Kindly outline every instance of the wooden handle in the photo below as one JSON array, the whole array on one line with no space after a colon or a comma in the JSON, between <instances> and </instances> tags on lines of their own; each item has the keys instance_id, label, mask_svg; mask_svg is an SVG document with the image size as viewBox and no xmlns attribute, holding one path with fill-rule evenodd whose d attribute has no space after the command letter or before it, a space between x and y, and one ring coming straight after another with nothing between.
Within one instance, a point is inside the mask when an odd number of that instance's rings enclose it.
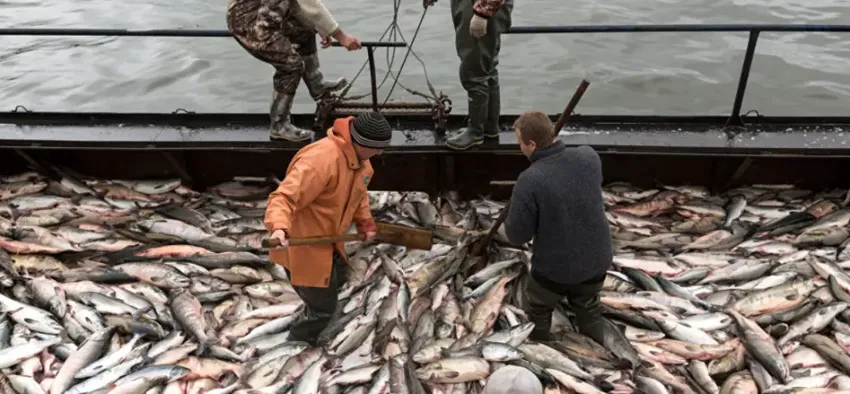
<instances>
[{"instance_id":1,"label":"wooden handle","mask_svg":"<svg viewBox=\"0 0 850 394\"><path fill-rule=\"evenodd\" d=\"M583 78L579 85L554 126L555 137L556 139L561 129L567 121L588 87L590 83L587 78ZM509 199L497 218L493 223L486 235L477 242L473 247L473 255L481 255L504 222L506 218L510 205L510 199Z\"/></svg>"},{"instance_id":2,"label":"wooden handle","mask_svg":"<svg viewBox=\"0 0 850 394\"><path fill-rule=\"evenodd\" d=\"M295 238L289 239L289 246L300 246L311 245L326 244L340 242L344 242L360 240L360 235L356 234L344 234L346 235L326 236ZM266 248L275 248L280 246L280 242L276 239L272 238L273 239L264 239L262 242L262 246Z\"/></svg>"},{"instance_id":3,"label":"wooden handle","mask_svg":"<svg viewBox=\"0 0 850 394\"><path fill-rule=\"evenodd\" d=\"M565 108L554 126L554 130L556 135L559 133L573 111L582 97L587 88L590 83L587 79L583 79L579 86L578 86L571 99Z\"/></svg>"},{"instance_id":4,"label":"wooden handle","mask_svg":"<svg viewBox=\"0 0 850 394\"><path fill-rule=\"evenodd\" d=\"M500 213L496 220L492 225L487 235L487 240L491 239L497 232L506 219L509 210L510 204L510 200L508 200L505 206Z\"/></svg>"}]
</instances>

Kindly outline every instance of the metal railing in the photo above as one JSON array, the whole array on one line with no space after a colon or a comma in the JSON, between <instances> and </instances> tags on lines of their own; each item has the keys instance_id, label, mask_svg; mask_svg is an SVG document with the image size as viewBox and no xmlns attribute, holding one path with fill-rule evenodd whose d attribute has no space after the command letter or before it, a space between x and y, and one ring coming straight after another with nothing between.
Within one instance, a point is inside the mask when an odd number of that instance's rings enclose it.
<instances>
[{"instance_id":1,"label":"metal railing","mask_svg":"<svg viewBox=\"0 0 850 394\"><path fill-rule=\"evenodd\" d=\"M561 34L592 33L705 32L749 32L749 38L731 114L725 126L744 126L740 113L756 47L761 32L850 32L850 25L796 24L669 24L665 25L647 24L645 25L586 25L564 26L522 26L512 27L506 34ZM147 37L232 37L228 30L188 30L166 29L135 30L131 29L80 29L58 28L0 28L0 36L124 36ZM407 43L399 42L363 41L362 45L367 48L372 82L372 94L373 104L377 109L377 95L373 48L378 47L406 47ZM332 46L340 46L338 42L334 42Z\"/></svg>"},{"instance_id":2,"label":"metal railing","mask_svg":"<svg viewBox=\"0 0 850 394\"><path fill-rule=\"evenodd\" d=\"M82 28L78 29L68 28L0 28L0 36L89 36L144 37L233 37L228 30L190 30L168 29L135 30L129 29L100 29ZM377 79L374 55L374 48L385 47L408 47L406 42L361 41L361 46L366 48L367 52L370 75L372 105L374 110L378 111ZM335 41L331 43L331 47L342 47L339 42Z\"/></svg>"}]
</instances>

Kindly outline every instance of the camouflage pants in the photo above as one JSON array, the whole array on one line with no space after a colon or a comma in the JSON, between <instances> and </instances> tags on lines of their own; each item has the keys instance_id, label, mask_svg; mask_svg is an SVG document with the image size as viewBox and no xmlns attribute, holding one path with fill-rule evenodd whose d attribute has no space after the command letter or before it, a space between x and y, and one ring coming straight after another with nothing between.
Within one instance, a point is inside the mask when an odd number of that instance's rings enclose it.
<instances>
[{"instance_id":1,"label":"camouflage pants","mask_svg":"<svg viewBox=\"0 0 850 394\"><path fill-rule=\"evenodd\" d=\"M347 266L340 253L334 250L331 276L328 288L292 286L304 303L303 309L290 330L288 341L304 341L316 347L319 336L329 323L337 308L339 287L344 284L347 278ZM290 272L286 270L288 277Z\"/></svg>"},{"instance_id":2,"label":"camouflage pants","mask_svg":"<svg viewBox=\"0 0 850 394\"><path fill-rule=\"evenodd\" d=\"M238 43L254 57L273 66L276 70L273 77L274 89L278 94L295 95L304 71L304 58L316 53L317 49L316 33L314 29L299 22L293 15L300 11L296 0L231 0L227 12L227 26Z\"/></svg>"},{"instance_id":3,"label":"camouflage pants","mask_svg":"<svg viewBox=\"0 0 850 394\"><path fill-rule=\"evenodd\" d=\"M568 299L570 307L574 311L579 331L584 335L589 336L600 344L604 344L602 335L604 331L602 326L607 322L602 315L602 309L599 295L604 282L604 277L590 280L581 284L564 285L560 288L545 287L531 276L527 282L526 292L528 301L526 312L535 326L531 335L532 340L545 340L549 335L552 322L552 316L555 307L565 295Z\"/></svg>"}]
</instances>

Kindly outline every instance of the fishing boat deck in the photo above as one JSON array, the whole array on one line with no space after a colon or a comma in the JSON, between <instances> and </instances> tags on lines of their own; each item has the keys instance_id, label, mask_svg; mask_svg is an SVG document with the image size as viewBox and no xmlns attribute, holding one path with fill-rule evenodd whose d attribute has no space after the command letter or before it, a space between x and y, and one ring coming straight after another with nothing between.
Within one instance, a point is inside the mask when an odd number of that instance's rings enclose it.
<instances>
[{"instance_id":1,"label":"fishing boat deck","mask_svg":"<svg viewBox=\"0 0 850 394\"><path fill-rule=\"evenodd\" d=\"M560 137L568 145L591 145L602 155L605 182L624 181L640 187L654 187L658 184L702 184L717 189L748 183L785 183L818 189L850 186L846 171L850 166L850 117L762 117L743 110L744 96L761 32L850 32L850 25L765 24L677 25L514 26L507 34L637 34L697 32L748 33L748 41L734 98L728 116L603 116L571 115ZM180 175L185 184L199 189L240 176L282 175L290 158L303 144L269 141L267 114L200 114L178 110L171 114L121 113L38 113L19 107L17 112L0 113L0 149L3 160L0 173L14 173L22 168L64 165L98 178L151 178ZM509 194L511 182L529 163L520 153L511 125L516 115L503 116L501 136L464 152L450 151L443 143L444 136L433 134L431 112L441 115L450 111L395 102L395 109L419 108L419 116L389 116L395 130L392 146L371 162L377 172L370 189L441 191L456 190L462 194ZM229 38L229 32L222 30L12 29L0 29L0 35L37 36L182 37ZM360 108L378 108L374 49L385 47L407 47L405 42L364 42L372 90L371 105L359 102ZM449 134L463 126L465 116L455 113L444 118ZM293 122L303 127L312 127L313 114L295 115ZM341 104L332 110L349 109Z\"/></svg>"},{"instance_id":2,"label":"fishing boat deck","mask_svg":"<svg viewBox=\"0 0 850 394\"><path fill-rule=\"evenodd\" d=\"M744 156L821 156L850 157L850 118L762 118L742 131L724 127L725 117L593 116L575 115L561 133L560 139L568 145L591 145L601 153ZM14 113L0 115L0 148L51 149L95 149L128 150L153 149L184 150L297 151L303 144L268 140L268 115L260 114L176 114ZM385 153L456 153L444 147L444 138L430 130L430 122L426 117L390 117L395 130L392 145ZM468 151L504 154L518 154L515 133L503 132L497 141L491 140ZM463 126L463 116L450 116L448 123L449 135ZM307 128L312 122L312 115L297 115L294 122ZM502 130L511 130L511 124L516 116L504 116Z\"/></svg>"},{"instance_id":3,"label":"fishing boat deck","mask_svg":"<svg viewBox=\"0 0 850 394\"><path fill-rule=\"evenodd\" d=\"M3 160L0 173L12 173L24 169L63 165L94 177L135 179L180 176L187 185L200 188L232 179L236 176L283 176L289 160L302 145L268 140L268 116L263 114L106 114L15 112L0 114L0 149ZM681 117L571 116L569 125L562 130L561 138L567 145L591 145L601 154L605 181L626 181L638 186L681 183L711 185L715 190L743 183L790 183L820 188L849 186L846 171L850 162L850 118L758 118L743 130L725 128L725 117ZM496 198L511 193L510 183L529 163L520 153L514 133L508 131L516 116L504 116L501 136L464 152L449 151L432 130L432 120L422 116L395 116L388 118L395 129L392 146L371 162L377 173L369 188L376 190L421 190L432 194L453 189L466 196L489 194ZM464 117L451 115L446 123L449 134L463 126ZM313 115L297 115L293 121L305 128L312 124Z\"/></svg>"}]
</instances>

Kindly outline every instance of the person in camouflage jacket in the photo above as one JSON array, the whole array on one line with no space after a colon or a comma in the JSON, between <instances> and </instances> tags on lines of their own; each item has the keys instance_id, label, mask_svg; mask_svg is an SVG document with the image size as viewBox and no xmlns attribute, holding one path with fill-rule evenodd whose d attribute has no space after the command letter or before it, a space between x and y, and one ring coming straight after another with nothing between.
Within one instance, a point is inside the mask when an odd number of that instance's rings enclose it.
<instances>
[{"instance_id":1,"label":"person in camouflage jacket","mask_svg":"<svg viewBox=\"0 0 850 394\"><path fill-rule=\"evenodd\" d=\"M270 138L297 142L313 139L313 132L295 127L290 121L290 112L299 83L302 77L312 98L317 101L327 92L340 89L347 84L345 78L329 81L325 81L320 70L317 51L316 32L323 38L322 47L329 47L333 38L349 50L358 50L361 45L358 39L342 31L321 0L228 0L226 21L228 29L243 48L256 58L273 66L275 70L273 78L273 94L270 112L271 123Z\"/></svg>"}]
</instances>

